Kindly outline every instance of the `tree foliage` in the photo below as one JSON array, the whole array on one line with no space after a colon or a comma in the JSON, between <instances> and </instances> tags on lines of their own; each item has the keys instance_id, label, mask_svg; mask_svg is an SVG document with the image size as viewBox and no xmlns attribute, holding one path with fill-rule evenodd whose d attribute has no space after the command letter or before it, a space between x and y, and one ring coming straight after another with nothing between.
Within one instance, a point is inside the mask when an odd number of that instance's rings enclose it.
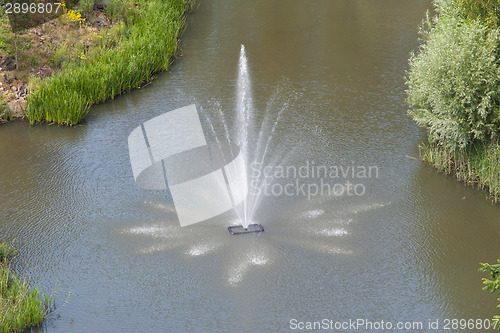
<instances>
[{"instance_id":1,"label":"tree foliage","mask_svg":"<svg viewBox=\"0 0 500 333\"><path fill-rule=\"evenodd\" d=\"M432 19L428 19L422 30L423 42L416 55L410 57L410 69L407 76L409 113L418 123L429 129L429 141L453 150L465 148L479 142L487 142L498 137L500 133L500 68L499 64L500 44L500 28L490 27L478 17L465 20L459 9L459 1L464 7L467 0L436 0L437 15Z\"/></svg>"},{"instance_id":2,"label":"tree foliage","mask_svg":"<svg viewBox=\"0 0 500 333\"><path fill-rule=\"evenodd\" d=\"M459 15L464 18L470 20L479 20L483 22L487 25L491 27L498 27L500 23L500 0L456 0L458 12Z\"/></svg>"},{"instance_id":3,"label":"tree foliage","mask_svg":"<svg viewBox=\"0 0 500 333\"><path fill-rule=\"evenodd\" d=\"M500 260L498 260L498 264L492 265L485 263L481 263L482 266L479 271L487 273L490 275L490 279L483 278L483 282L485 285L482 290L493 292L498 292L500 295ZM500 319L500 316L495 316L496 319ZM500 304L496 307L500 308ZM497 328L500 330L500 327ZM498 300L500 301L500 297Z\"/></svg>"}]
</instances>

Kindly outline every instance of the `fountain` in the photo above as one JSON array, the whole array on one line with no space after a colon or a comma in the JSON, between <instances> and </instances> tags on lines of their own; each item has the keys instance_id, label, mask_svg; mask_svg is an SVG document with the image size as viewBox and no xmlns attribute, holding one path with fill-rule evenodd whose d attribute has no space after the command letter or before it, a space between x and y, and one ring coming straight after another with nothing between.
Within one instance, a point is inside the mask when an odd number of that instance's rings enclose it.
<instances>
[{"instance_id":1,"label":"fountain","mask_svg":"<svg viewBox=\"0 0 500 333\"><path fill-rule=\"evenodd\" d=\"M246 227L242 225L236 225L227 227L230 233L230 234L234 235L250 233L256 233L263 232L264 230L263 226L260 224L250 224L246 226Z\"/></svg>"},{"instance_id":2,"label":"fountain","mask_svg":"<svg viewBox=\"0 0 500 333\"><path fill-rule=\"evenodd\" d=\"M252 222L252 218L260 198L256 198L249 191L249 176L247 172L250 162L259 156L261 165L268 151L269 145L283 108L279 112L270 133L263 134L267 117L261 125L257 140L257 147L249 147L254 133L252 128L254 111L250 77L244 45L241 46L238 68L236 112L233 133L229 133L222 109L218 108L220 119L223 126L224 138L220 138L222 132L216 130L211 118L199 112L194 104L162 114L145 122L129 135L129 151L132 169L136 183L142 188L154 190L169 190L180 225L185 226L204 221L229 211L234 211L238 217L238 225L232 225L228 229L231 234L255 233L264 231L262 225ZM209 128L203 127L200 117L205 118ZM207 136L207 132L212 132L213 139ZM264 146L263 154L258 155L262 146ZM266 136L265 146L261 141ZM176 139L172 145L172 138Z\"/></svg>"},{"instance_id":3,"label":"fountain","mask_svg":"<svg viewBox=\"0 0 500 333\"><path fill-rule=\"evenodd\" d=\"M236 94L237 98L236 113L237 111L235 128L236 130L235 136L242 155L245 167L244 172L236 176L242 177L244 182L248 182L248 175L246 171L248 169L249 153L249 134L252 129L250 125L253 119L251 117L254 110L250 78L247 59L244 45L241 45L238 67L237 89ZM228 226L228 230L232 235L248 233L254 233L263 232L265 228L260 224L250 223L251 219L248 208L247 198L242 203L239 209L235 208L241 222L241 225Z\"/></svg>"},{"instance_id":4,"label":"fountain","mask_svg":"<svg viewBox=\"0 0 500 333\"><path fill-rule=\"evenodd\" d=\"M224 159L224 163L234 158L239 152L242 157L244 167L236 172L228 173L229 182L243 184L248 187L250 180L247 171L253 161L262 168L266 165L272 165L287 158L293 153L294 149L283 152L274 153L274 159L270 162L265 160L271 148L271 141L282 116L297 100L302 95L295 92L291 95L287 94L282 85L278 85L277 89L267 105L264 119L257 127L255 123L255 111L248 64L245 47L241 44L238 66L238 74L236 88L236 116L233 125L234 131L230 134L221 106L217 107L219 116L225 136L224 140L219 139L210 118L207 119L220 151L224 150L224 146L221 141L227 141L230 147L239 146L239 151L235 152L231 149L229 158ZM248 233L256 233L264 231L263 225L253 222L254 215L264 195L248 192L245 198L240 205L233 205L234 210L238 216L238 224L227 227L232 235ZM262 186L264 180L259 177L256 181L257 187ZM272 113L277 110L277 116L273 118ZM237 145L231 144L231 138L235 141ZM287 86L288 80L283 86ZM262 175L263 171L258 173Z\"/></svg>"}]
</instances>

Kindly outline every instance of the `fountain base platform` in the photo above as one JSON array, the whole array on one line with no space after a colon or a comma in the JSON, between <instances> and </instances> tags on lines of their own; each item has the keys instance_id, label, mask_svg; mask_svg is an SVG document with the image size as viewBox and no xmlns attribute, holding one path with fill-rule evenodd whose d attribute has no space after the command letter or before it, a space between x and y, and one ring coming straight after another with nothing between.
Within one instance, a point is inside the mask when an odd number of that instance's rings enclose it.
<instances>
[{"instance_id":1,"label":"fountain base platform","mask_svg":"<svg viewBox=\"0 0 500 333\"><path fill-rule=\"evenodd\" d=\"M246 229L241 225L229 226L228 229L231 235L243 234L250 233L256 233L263 232L264 230L263 226L260 224L250 224Z\"/></svg>"}]
</instances>

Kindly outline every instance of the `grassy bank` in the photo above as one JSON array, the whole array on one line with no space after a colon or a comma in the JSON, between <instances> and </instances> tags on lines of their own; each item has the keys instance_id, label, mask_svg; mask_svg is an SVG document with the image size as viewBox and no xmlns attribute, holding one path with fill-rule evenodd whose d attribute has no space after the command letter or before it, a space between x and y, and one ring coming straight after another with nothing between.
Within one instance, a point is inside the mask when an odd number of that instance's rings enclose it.
<instances>
[{"instance_id":1,"label":"grassy bank","mask_svg":"<svg viewBox=\"0 0 500 333\"><path fill-rule=\"evenodd\" d=\"M69 125L77 124L85 118L91 105L111 99L115 96L143 85L151 80L154 73L167 70L178 50L179 37L185 27L186 19L186 14L193 6L193 0L136 0L134 6L126 8L124 13L125 21L124 33L114 41L114 47L109 47L108 43L103 43L103 47L94 48L79 61L69 62L63 70L49 78L44 80L34 79L30 82L29 94L26 100L26 113L30 123L47 122Z\"/></svg>"},{"instance_id":2,"label":"grassy bank","mask_svg":"<svg viewBox=\"0 0 500 333\"><path fill-rule=\"evenodd\" d=\"M27 280L21 279L11 272L10 267L10 260L12 256L16 254L16 250L9 245L0 242L0 293L1 297L0 304L0 333L17 332L22 331L26 328L40 325L51 310L53 306L53 299L45 295L41 295L39 289L29 286Z\"/></svg>"},{"instance_id":3,"label":"grassy bank","mask_svg":"<svg viewBox=\"0 0 500 333\"><path fill-rule=\"evenodd\" d=\"M481 144L462 150L451 150L443 146L424 144L420 144L420 154L424 161L429 163L443 173L453 175L459 180L488 192L491 199L497 204L500 199L500 146L498 142Z\"/></svg>"}]
</instances>

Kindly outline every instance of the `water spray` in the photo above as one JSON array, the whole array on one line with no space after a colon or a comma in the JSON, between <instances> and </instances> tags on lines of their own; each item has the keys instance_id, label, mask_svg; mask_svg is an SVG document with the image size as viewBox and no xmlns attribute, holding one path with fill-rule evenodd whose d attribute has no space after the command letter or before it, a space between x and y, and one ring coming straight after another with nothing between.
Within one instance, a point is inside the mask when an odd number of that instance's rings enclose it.
<instances>
[{"instance_id":1,"label":"water spray","mask_svg":"<svg viewBox=\"0 0 500 333\"><path fill-rule=\"evenodd\" d=\"M251 89L251 83L248 68L247 59L244 46L241 45L239 62L238 67L237 94L237 136L238 142L241 148L241 153L246 163L248 160L248 138L249 132L250 114L253 110L253 103ZM249 219L246 199L242 202L240 217L242 224L228 227L229 232L233 235L251 233L256 233L263 232L265 228L260 224L249 224ZM245 181L248 181L246 172L242 175L237 175L245 178ZM239 211L234 207L237 212Z\"/></svg>"}]
</instances>

